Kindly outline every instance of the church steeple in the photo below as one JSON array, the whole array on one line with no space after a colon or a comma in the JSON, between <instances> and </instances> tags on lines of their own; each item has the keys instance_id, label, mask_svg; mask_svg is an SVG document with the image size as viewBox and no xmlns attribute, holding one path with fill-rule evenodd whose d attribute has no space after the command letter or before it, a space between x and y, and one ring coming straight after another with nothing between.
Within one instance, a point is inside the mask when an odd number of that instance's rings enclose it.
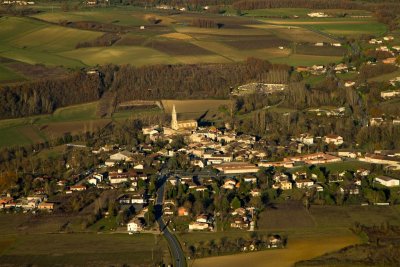
<instances>
[{"instance_id":1,"label":"church steeple","mask_svg":"<svg viewBox=\"0 0 400 267\"><path fill-rule=\"evenodd\" d=\"M171 128L175 130L178 130L179 127L178 126L177 115L175 105L173 105L172 112L171 124Z\"/></svg>"}]
</instances>

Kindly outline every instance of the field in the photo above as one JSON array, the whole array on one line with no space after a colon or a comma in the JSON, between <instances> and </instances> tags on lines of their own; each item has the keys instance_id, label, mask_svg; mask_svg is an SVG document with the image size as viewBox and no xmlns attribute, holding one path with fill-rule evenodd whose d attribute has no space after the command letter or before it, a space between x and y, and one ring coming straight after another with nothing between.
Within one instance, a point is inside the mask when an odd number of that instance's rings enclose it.
<instances>
[{"instance_id":1,"label":"field","mask_svg":"<svg viewBox=\"0 0 400 267\"><path fill-rule=\"evenodd\" d=\"M218 112L218 108L223 105L229 106L230 102L229 100L162 100L162 104L166 113L171 114L173 105L175 105L176 111L180 119L184 118L187 119L196 119L205 114L206 118L214 116Z\"/></svg>"},{"instance_id":2,"label":"field","mask_svg":"<svg viewBox=\"0 0 400 267\"><path fill-rule=\"evenodd\" d=\"M299 261L313 258L342 248L354 244L358 242L358 238L349 232L336 235L328 235L323 237L324 242L321 242L321 236L315 235L304 237L294 237L290 239L287 248L267 251L256 252L234 255L207 258L195 260L193 266L212 266L224 267L245 266L251 262L251 266L259 267L264 266L269 266L290 267Z\"/></svg>"},{"instance_id":3,"label":"field","mask_svg":"<svg viewBox=\"0 0 400 267\"><path fill-rule=\"evenodd\" d=\"M214 257L199 259L192 261L193 266L242 266L251 261L252 266L292 266L296 262L316 257L362 241L348 230L357 222L368 225L380 225L387 222L396 225L400 224L399 206L313 206L307 211L300 202L287 202L272 205L260 214L260 218L258 221L258 232L263 233L282 233L288 236L287 248L279 250L274 250L226 256ZM186 242L190 244L212 240L216 240L225 236L232 238L248 236L249 232L233 231L225 232L180 234L179 237L182 242Z\"/></svg>"},{"instance_id":4,"label":"field","mask_svg":"<svg viewBox=\"0 0 400 267\"><path fill-rule=\"evenodd\" d=\"M23 145L46 141L46 140L60 136L67 132L72 133L87 131L96 129L97 125L100 127L111 121L108 119L100 119L96 118L95 114L97 106L97 102L96 102L62 108L57 110L51 115L43 115L16 119L0 120L0 147L6 146Z\"/></svg>"},{"instance_id":5,"label":"field","mask_svg":"<svg viewBox=\"0 0 400 267\"><path fill-rule=\"evenodd\" d=\"M80 224L80 215L71 215L43 214L39 215L25 214L10 214L0 213L0 266L121 266L125 265L134 266L153 265L163 259L167 264L170 260L167 245L164 238L160 235L147 234L129 235L125 232L126 228L122 227L122 233L108 232L97 233L98 228L87 229L83 233ZM66 225L75 233L66 233L60 230ZM77 227L69 227L75 223Z\"/></svg>"},{"instance_id":6,"label":"field","mask_svg":"<svg viewBox=\"0 0 400 267\"><path fill-rule=\"evenodd\" d=\"M297 26L314 31L319 33L331 35L333 38L334 36L341 37L351 36L355 37L365 34L374 35L380 36L386 32L386 26L382 24L377 22L371 18L307 18L301 19L261 19L262 22L276 25Z\"/></svg>"},{"instance_id":7,"label":"field","mask_svg":"<svg viewBox=\"0 0 400 267\"><path fill-rule=\"evenodd\" d=\"M107 7L64 12L60 11L60 6L56 4L54 10L47 5L36 6L41 12L30 17L0 17L0 56L34 65L39 63L51 66L63 66L69 68L78 68L100 64L129 64L137 66L152 64L176 64L221 63L242 61L249 57L256 57L290 65L302 65L325 64L339 61L343 51L325 51L328 49L302 49L292 50L294 43L337 42L336 37L341 36L368 34L382 35L386 30L385 26L369 18L354 18L350 16L342 18L310 19L305 16L311 9L265 9L244 12L244 16L224 16L213 14L189 12L174 13L152 9L144 9L137 7ZM120 35L121 39L112 45L108 46L83 48L75 49L78 43L91 42L103 34L101 30L103 26ZM201 28L192 26L192 22L198 19L210 19L222 25L218 28ZM22 80L26 76L7 71L0 65L1 70L0 81ZM94 28L85 26L89 20ZM66 22L74 23L66 27ZM331 10L338 13L343 12L339 10ZM289 18L298 15L298 19ZM355 14L361 13L358 11L351 12ZM285 49L278 49L281 45Z\"/></svg>"}]
</instances>

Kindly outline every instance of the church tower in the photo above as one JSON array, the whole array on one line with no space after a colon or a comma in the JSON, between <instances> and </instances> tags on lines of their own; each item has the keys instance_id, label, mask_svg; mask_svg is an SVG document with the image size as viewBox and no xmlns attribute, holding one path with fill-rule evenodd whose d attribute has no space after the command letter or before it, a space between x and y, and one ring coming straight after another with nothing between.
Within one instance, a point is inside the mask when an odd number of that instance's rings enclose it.
<instances>
[{"instance_id":1,"label":"church tower","mask_svg":"<svg viewBox=\"0 0 400 267\"><path fill-rule=\"evenodd\" d=\"M173 106L172 113L171 124L171 128L174 130L178 130L179 128L178 123L176 109L174 104Z\"/></svg>"}]
</instances>

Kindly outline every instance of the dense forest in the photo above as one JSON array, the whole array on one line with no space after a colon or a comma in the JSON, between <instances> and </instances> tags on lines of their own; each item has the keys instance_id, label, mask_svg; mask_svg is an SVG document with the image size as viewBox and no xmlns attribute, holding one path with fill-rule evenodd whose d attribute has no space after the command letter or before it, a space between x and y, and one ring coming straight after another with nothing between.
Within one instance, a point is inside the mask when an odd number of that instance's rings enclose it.
<instances>
[{"instance_id":1,"label":"dense forest","mask_svg":"<svg viewBox=\"0 0 400 267\"><path fill-rule=\"evenodd\" d=\"M71 74L64 78L58 79L45 79L38 81L10 86L6 86L0 87L0 118L7 118L20 117L48 113L52 113L56 108L75 104L93 101L98 99L102 93L103 89L102 83L100 77L96 75L87 75L81 72Z\"/></svg>"},{"instance_id":2,"label":"dense forest","mask_svg":"<svg viewBox=\"0 0 400 267\"><path fill-rule=\"evenodd\" d=\"M192 98L228 98L231 88L245 83L255 81L266 81L281 77L287 77L287 75L277 75L281 72L288 73L292 70L288 65L275 65L265 61L251 58L242 63L191 65L164 65L146 66L137 68L129 65L121 66L110 65L99 68L99 75L87 74L82 71L72 73L66 78L55 80L51 79L28 83L0 87L0 118L10 118L51 113L57 108L70 105L98 100L104 92L109 91L116 95L119 102L130 100Z\"/></svg>"}]
</instances>

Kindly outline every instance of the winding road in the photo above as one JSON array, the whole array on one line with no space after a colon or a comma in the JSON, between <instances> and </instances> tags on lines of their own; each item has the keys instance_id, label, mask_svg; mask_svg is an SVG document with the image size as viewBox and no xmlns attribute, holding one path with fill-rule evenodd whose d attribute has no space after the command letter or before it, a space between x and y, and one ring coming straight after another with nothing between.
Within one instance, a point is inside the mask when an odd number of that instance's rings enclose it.
<instances>
[{"instance_id":1,"label":"winding road","mask_svg":"<svg viewBox=\"0 0 400 267\"><path fill-rule=\"evenodd\" d=\"M167 240L170 250L174 260L174 266L179 267L187 267L186 259L183 251L178 240L174 234L172 234L168 227L168 223L165 223L162 217L163 209L164 193L165 189L166 175L162 175L159 181L160 185L157 191L157 196L155 206L155 214L160 230L164 235Z\"/></svg>"}]
</instances>

